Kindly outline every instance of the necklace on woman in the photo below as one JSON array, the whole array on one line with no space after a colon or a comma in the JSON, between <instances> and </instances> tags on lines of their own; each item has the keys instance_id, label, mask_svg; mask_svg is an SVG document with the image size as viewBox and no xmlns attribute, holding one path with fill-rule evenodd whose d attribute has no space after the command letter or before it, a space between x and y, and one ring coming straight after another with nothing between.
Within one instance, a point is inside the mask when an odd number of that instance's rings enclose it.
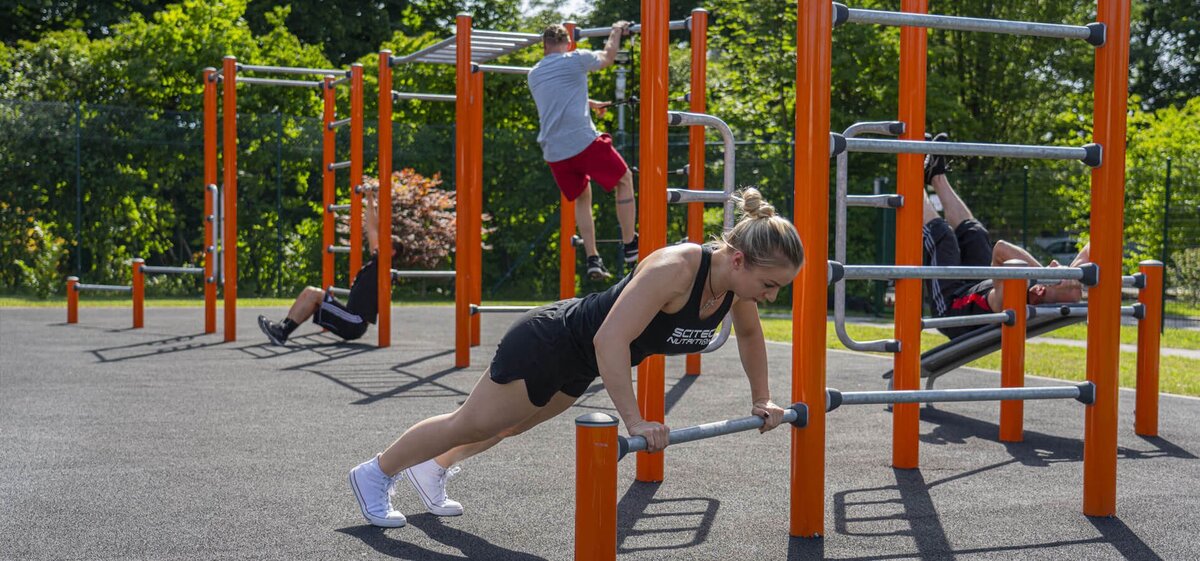
<instances>
[{"instance_id":1,"label":"necklace on woman","mask_svg":"<svg viewBox=\"0 0 1200 561\"><path fill-rule=\"evenodd\" d=\"M710 308L724 297L728 291L724 291L719 295L716 294L712 284L712 275L710 270L708 277L708 285L710 292L715 295L709 299L701 306L700 311L703 312Z\"/></svg>"}]
</instances>

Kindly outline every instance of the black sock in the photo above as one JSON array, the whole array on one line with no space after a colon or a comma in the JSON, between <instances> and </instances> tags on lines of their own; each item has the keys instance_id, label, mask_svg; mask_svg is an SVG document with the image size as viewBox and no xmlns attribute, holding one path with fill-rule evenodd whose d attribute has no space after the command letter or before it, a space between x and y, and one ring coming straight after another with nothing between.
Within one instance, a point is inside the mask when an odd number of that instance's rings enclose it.
<instances>
[{"instance_id":1,"label":"black sock","mask_svg":"<svg viewBox=\"0 0 1200 561\"><path fill-rule=\"evenodd\" d=\"M279 324L282 329L284 336L288 336L297 329L299 325L288 318L284 318Z\"/></svg>"}]
</instances>

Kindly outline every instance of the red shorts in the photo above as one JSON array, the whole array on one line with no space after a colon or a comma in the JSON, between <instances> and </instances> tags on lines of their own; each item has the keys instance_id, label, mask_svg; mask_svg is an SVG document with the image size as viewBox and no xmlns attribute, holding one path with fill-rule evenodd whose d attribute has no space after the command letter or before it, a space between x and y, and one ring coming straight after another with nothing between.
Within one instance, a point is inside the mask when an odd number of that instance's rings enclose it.
<instances>
[{"instance_id":1,"label":"red shorts","mask_svg":"<svg viewBox=\"0 0 1200 561\"><path fill-rule=\"evenodd\" d=\"M548 163L555 181L563 194L568 200L573 201L588 187L589 181L594 180L603 187L606 192L611 192L628 170L627 164L619 153L613 148L611 136L607 134L602 134L582 152L568 159Z\"/></svg>"}]
</instances>

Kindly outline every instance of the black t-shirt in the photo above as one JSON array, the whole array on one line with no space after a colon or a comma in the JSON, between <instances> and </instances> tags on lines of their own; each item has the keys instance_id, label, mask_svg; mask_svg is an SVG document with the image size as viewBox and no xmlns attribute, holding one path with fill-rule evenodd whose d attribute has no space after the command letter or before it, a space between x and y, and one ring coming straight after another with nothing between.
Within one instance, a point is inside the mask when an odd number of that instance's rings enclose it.
<instances>
[{"instance_id":1,"label":"black t-shirt","mask_svg":"<svg viewBox=\"0 0 1200 561\"><path fill-rule=\"evenodd\" d=\"M351 288L346 307L369 323L376 323L378 307L378 279L377 254L373 254L370 259L359 271Z\"/></svg>"}]
</instances>

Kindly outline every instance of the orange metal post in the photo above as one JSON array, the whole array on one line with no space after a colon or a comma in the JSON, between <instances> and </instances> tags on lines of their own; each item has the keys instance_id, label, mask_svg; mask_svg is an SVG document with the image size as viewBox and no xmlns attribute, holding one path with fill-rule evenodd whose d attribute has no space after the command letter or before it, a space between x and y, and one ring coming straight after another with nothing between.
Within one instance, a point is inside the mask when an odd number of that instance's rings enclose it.
<instances>
[{"instance_id":1,"label":"orange metal post","mask_svg":"<svg viewBox=\"0 0 1200 561\"><path fill-rule=\"evenodd\" d=\"M350 140L351 162L349 184L350 198L350 236L349 281L348 286L352 286L358 272L362 268L363 216L361 187L364 167L363 148L364 123L363 74L364 69L361 63L354 63L351 67L350 92L350 105L351 119ZM380 243L390 243L389 239L381 238Z\"/></svg>"},{"instance_id":2,"label":"orange metal post","mask_svg":"<svg viewBox=\"0 0 1200 561\"><path fill-rule=\"evenodd\" d=\"M927 33L926 28L902 27L900 33L899 120L906 124L904 140L923 140L925 130ZM902 346L894 361L894 386L896 390L919 390L922 296L921 281L914 279L896 280L895 334ZM922 262L922 206L915 203L924 197L923 172L923 157L918 154L900 154L898 158L898 193L911 203L897 210L896 243L896 265L920 266ZM919 403L895 404L893 411L893 466L897 468L916 468L919 464ZM904 12L927 13L929 0L902 0L901 7Z\"/></svg>"},{"instance_id":3,"label":"orange metal post","mask_svg":"<svg viewBox=\"0 0 1200 561\"><path fill-rule=\"evenodd\" d=\"M667 132L669 0L642 0L642 63L640 83L641 99L640 107L639 196L639 259L644 259L654 251L666 245ZM654 355L646 359L639 367L637 396L642 416L647 421L663 422L665 418L665 364L663 355ZM663 481L663 453L650 454L640 451L637 455L637 480L646 482Z\"/></svg>"},{"instance_id":4,"label":"orange metal post","mask_svg":"<svg viewBox=\"0 0 1200 561\"><path fill-rule=\"evenodd\" d=\"M572 239L576 230L576 223L574 211L574 202L568 199L560 193L560 300L574 297L576 293L576 254ZM565 22L564 26L571 40L570 50L575 50L574 34L576 27L575 22Z\"/></svg>"},{"instance_id":5,"label":"orange metal post","mask_svg":"<svg viewBox=\"0 0 1200 561\"><path fill-rule=\"evenodd\" d=\"M142 328L144 325L144 274L141 267L144 265L144 260L140 258L135 258L132 262L132 324L133 328Z\"/></svg>"},{"instance_id":6,"label":"orange metal post","mask_svg":"<svg viewBox=\"0 0 1200 561\"><path fill-rule=\"evenodd\" d=\"M392 229L392 86L391 51L383 49L380 53L378 81L378 112L379 116L378 135L379 159L378 163L379 183L379 190L377 194L378 210L378 237L380 241L377 257L378 261L377 294L378 320L378 347L385 348L390 346L391 292L392 283L391 276L392 246L390 242Z\"/></svg>"},{"instance_id":7,"label":"orange metal post","mask_svg":"<svg viewBox=\"0 0 1200 561\"><path fill-rule=\"evenodd\" d=\"M470 49L472 16L459 13L456 20L456 91L455 168L457 225L456 230L456 255L455 259L456 275L456 308L455 367L465 367L470 365L471 320L469 310L473 292L473 285L470 243L471 239L470 230L473 222L471 218L470 150L471 105L470 98L471 91L470 84L471 64Z\"/></svg>"},{"instance_id":8,"label":"orange metal post","mask_svg":"<svg viewBox=\"0 0 1200 561\"><path fill-rule=\"evenodd\" d=\"M1163 263L1156 260L1147 260L1140 263L1140 271L1145 277L1145 285L1139 295L1139 302L1143 305L1144 315L1138 325L1136 398L1135 419L1135 433L1142 436L1158 436L1158 431L1160 342L1163 308L1162 294L1163 282Z\"/></svg>"},{"instance_id":9,"label":"orange metal post","mask_svg":"<svg viewBox=\"0 0 1200 561\"><path fill-rule=\"evenodd\" d=\"M1091 260L1099 266L1099 283L1089 289L1088 313L1087 376L1096 386L1096 402L1087 408L1085 425L1083 513L1092 516L1114 516L1116 512L1120 302L1123 236L1126 127L1128 88L1130 0L1098 0L1097 20L1106 26L1106 43L1096 50L1093 141L1103 146L1103 163L1092 171L1091 210Z\"/></svg>"},{"instance_id":10,"label":"orange metal post","mask_svg":"<svg viewBox=\"0 0 1200 561\"><path fill-rule=\"evenodd\" d=\"M690 111L696 113L706 113L707 34L708 12L700 7L691 11L691 50ZM689 165L688 188L692 190L703 190L705 186L705 126L691 126L689 132ZM704 243L704 203L689 203L687 226L689 240L696 243ZM685 373L689 375L699 375L701 371L701 355L695 354L686 356Z\"/></svg>"},{"instance_id":11,"label":"orange metal post","mask_svg":"<svg viewBox=\"0 0 1200 561\"><path fill-rule=\"evenodd\" d=\"M336 105L335 88L333 84L334 78L326 75L323 80L322 92L323 98L322 137L322 186L323 190L322 209L323 225L322 248L322 283L321 288L325 290L334 285L334 253L328 250L335 242L335 215L329 209L336 201L335 171L331 167L335 160L336 134L331 125L336 118Z\"/></svg>"},{"instance_id":12,"label":"orange metal post","mask_svg":"<svg viewBox=\"0 0 1200 561\"><path fill-rule=\"evenodd\" d=\"M80 283L78 277L72 276L67 278L67 284L66 288L67 296L67 323L71 324L78 323L78 292L77 285Z\"/></svg>"},{"instance_id":13,"label":"orange metal post","mask_svg":"<svg viewBox=\"0 0 1200 561\"><path fill-rule=\"evenodd\" d=\"M576 418L576 464L575 561L614 561L616 557L617 535L617 467L618 461L617 420L611 416L603 413L589 413Z\"/></svg>"},{"instance_id":14,"label":"orange metal post","mask_svg":"<svg viewBox=\"0 0 1200 561\"><path fill-rule=\"evenodd\" d=\"M205 68L203 75L204 86L203 101L204 110L203 125L203 151L204 167L203 174L204 226L205 270L204 276L205 312L205 333L216 333L216 304L217 292L216 263L218 247L214 243L214 233L218 226L213 220L216 210L215 203L216 197L207 187L217 183L217 138L216 123L217 117L216 68Z\"/></svg>"},{"instance_id":15,"label":"orange metal post","mask_svg":"<svg viewBox=\"0 0 1200 561\"><path fill-rule=\"evenodd\" d=\"M224 235L222 240L224 265L224 342L236 342L237 274L237 101L236 85L237 81L236 57L226 56L223 61L223 133L224 209Z\"/></svg>"},{"instance_id":16,"label":"orange metal post","mask_svg":"<svg viewBox=\"0 0 1200 561\"><path fill-rule=\"evenodd\" d=\"M802 401L808 405L810 414L806 428L791 431L790 488L790 535L798 537L820 537L824 531L826 355L825 349L828 283L827 270L828 248L830 94L831 80L832 3L827 2L799 2L797 10L797 48L794 162L794 218L806 252L805 262L794 284L792 308L793 317L792 402Z\"/></svg>"},{"instance_id":17,"label":"orange metal post","mask_svg":"<svg viewBox=\"0 0 1200 561\"><path fill-rule=\"evenodd\" d=\"M472 286L471 302L476 305L481 305L482 285L482 222L483 178L483 72L471 73L471 119L472 123L470 140L471 154L470 162L471 172L471 194L472 204L470 213L471 225L469 232L471 238L468 248L471 252ZM473 347L480 344L480 315L472 316L471 335Z\"/></svg>"},{"instance_id":18,"label":"orange metal post","mask_svg":"<svg viewBox=\"0 0 1200 561\"><path fill-rule=\"evenodd\" d=\"M1003 309L1014 311L1015 319L1012 325L1001 325L1001 387L1023 387L1024 378L1026 315L1026 281L1019 279L1001 280L1003 288ZM1023 400L1005 400L1000 403L999 439L1005 442L1021 442L1023 438ZM1026 262L1019 260L1009 260L1004 266L1027 266Z\"/></svg>"}]
</instances>

